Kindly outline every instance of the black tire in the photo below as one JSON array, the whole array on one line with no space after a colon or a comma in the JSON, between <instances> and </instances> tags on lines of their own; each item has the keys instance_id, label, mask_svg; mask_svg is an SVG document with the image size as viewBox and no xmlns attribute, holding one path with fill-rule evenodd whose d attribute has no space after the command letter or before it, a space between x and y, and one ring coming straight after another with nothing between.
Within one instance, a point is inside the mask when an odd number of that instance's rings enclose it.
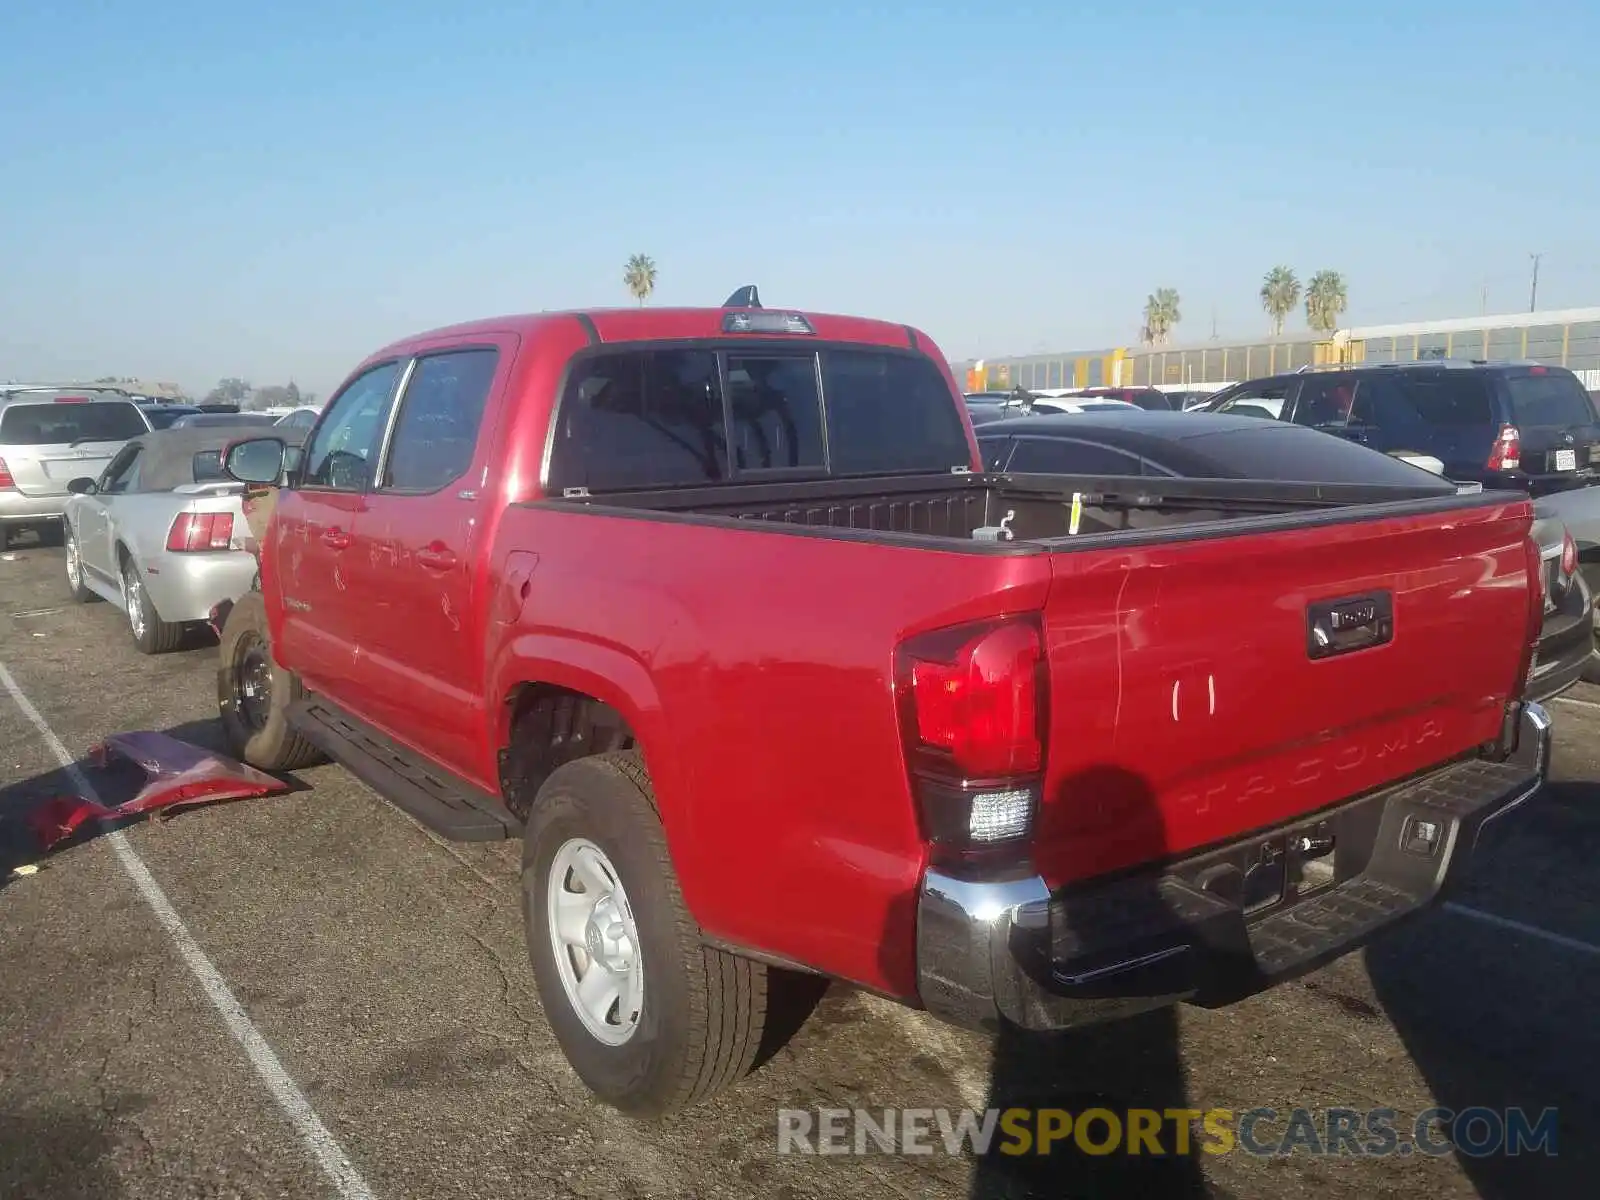
<instances>
[{"instance_id":1,"label":"black tire","mask_svg":"<svg viewBox=\"0 0 1600 1200\"><path fill-rule=\"evenodd\" d=\"M129 622L130 636L139 652L149 655L167 653L175 649L181 644L185 631L183 624L167 622L161 618L144 585L143 579L132 559L124 557L121 567L125 613Z\"/></svg>"},{"instance_id":2,"label":"black tire","mask_svg":"<svg viewBox=\"0 0 1600 1200\"><path fill-rule=\"evenodd\" d=\"M81 604L91 602L99 597L85 586L81 558L78 553L75 532L69 523L63 517L62 525L67 574L68 595L73 602ZM78 577L75 582L71 574L75 563Z\"/></svg>"},{"instance_id":3,"label":"black tire","mask_svg":"<svg viewBox=\"0 0 1600 1200\"><path fill-rule=\"evenodd\" d=\"M242 761L266 771L297 770L326 760L324 755L291 727L287 718L290 705L301 698L304 691L297 675L277 663L272 655L264 602L260 593L253 591L240 598L229 611L220 634L217 685L219 714L230 749ZM250 696L244 685L245 677L254 677L258 695Z\"/></svg>"},{"instance_id":4,"label":"black tire","mask_svg":"<svg viewBox=\"0 0 1600 1200\"><path fill-rule=\"evenodd\" d=\"M533 971L545 1014L571 1066L598 1099L632 1116L652 1117L702 1101L746 1075L756 1063L768 1017L768 967L707 946L683 902L655 804L650 780L636 751L621 751L575 760L556 769L540 788L525 830L522 881L524 920ZM594 842L611 861L628 899L637 931L645 981L637 1028L622 1045L608 1045L589 1032L566 994L545 915L551 868L560 848L575 837Z\"/></svg>"}]
</instances>

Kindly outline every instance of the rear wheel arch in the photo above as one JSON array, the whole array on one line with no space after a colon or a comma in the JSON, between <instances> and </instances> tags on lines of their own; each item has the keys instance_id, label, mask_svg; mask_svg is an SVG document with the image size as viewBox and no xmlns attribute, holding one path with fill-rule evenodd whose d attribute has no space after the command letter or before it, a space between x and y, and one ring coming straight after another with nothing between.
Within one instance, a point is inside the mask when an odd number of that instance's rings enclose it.
<instances>
[{"instance_id":1,"label":"rear wheel arch","mask_svg":"<svg viewBox=\"0 0 1600 1200\"><path fill-rule=\"evenodd\" d=\"M499 754L499 782L507 805L519 819L526 821L539 790L557 768L576 759L631 749L644 756L632 723L615 706L586 692L546 682L524 682L513 687L505 697L505 734Z\"/></svg>"}]
</instances>

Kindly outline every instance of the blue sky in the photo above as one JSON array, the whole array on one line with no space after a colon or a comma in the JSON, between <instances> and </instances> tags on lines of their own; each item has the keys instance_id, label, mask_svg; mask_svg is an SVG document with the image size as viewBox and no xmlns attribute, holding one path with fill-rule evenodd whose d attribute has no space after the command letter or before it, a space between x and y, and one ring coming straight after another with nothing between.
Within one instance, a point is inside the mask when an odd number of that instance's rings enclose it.
<instances>
[{"instance_id":1,"label":"blue sky","mask_svg":"<svg viewBox=\"0 0 1600 1200\"><path fill-rule=\"evenodd\" d=\"M175 0L12 2L0 14L0 378L126 373L206 388L224 373L327 391L361 355L397 335L491 313L626 303L621 264L636 250L658 261L657 303L718 303L739 284L757 282L767 303L888 317L921 325L954 357L1128 344L1149 290L1172 285L1182 294L1181 339L1264 331L1256 290L1272 263L1345 272L1354 323L1477 314L1486 282L1491 312L1526 309L1530 251L1541 251L1540 308L1600 304L1600 145L1593 46L1600 44L1600 5L1560 2L1297 5L829 3L607 4L276 3L245 6Z\"/></svg>"}]
</instances>

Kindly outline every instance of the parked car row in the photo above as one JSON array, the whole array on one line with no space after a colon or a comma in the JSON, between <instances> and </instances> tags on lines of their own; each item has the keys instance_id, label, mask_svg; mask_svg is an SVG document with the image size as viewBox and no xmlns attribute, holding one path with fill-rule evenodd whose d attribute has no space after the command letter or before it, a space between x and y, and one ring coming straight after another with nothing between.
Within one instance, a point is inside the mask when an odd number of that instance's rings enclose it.
<instances>
[{"instance_id":1,"label":"parked car row","mask_svg":"<svg viewBox=\"0 0 1600 1200\"><path fill-rule=\"evenodd\" d=\"M193 405L136 400L119 388L104 385L0 385L0 550L9 545L12 535L26 529L52 528L63 518L71 480L97 477L130 439L169 428L211 427L236 430L250 425L279 427L304 434L319 410L301 409L279 415L240 412L238 404L216 403Z\"/></svg>"}]
</instances>

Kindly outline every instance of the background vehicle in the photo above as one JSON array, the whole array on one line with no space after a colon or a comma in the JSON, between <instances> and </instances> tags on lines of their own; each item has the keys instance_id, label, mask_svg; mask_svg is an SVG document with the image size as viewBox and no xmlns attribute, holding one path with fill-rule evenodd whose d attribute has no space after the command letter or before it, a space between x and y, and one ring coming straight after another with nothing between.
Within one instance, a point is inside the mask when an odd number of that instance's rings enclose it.
<instances>
[{"instance_id":1,"label":"background vehicle","mask_svg":"<svg viewBox=\"0 0 1600 1200\"><path fill-rule=\"evenodd\" d=\"M1451 480L1482 482L1487 488L1514 487L1539 495L1590 484L1600 457L1600 420L1589 397L1571 370L1534 364L1436 361L1337 368L1251 380L1219 393L1206 410L1263 416L1311 426L1389 453L1410 453L1434 457Z\"/></svg>"},{"instance_id":2,"label":"background vehicle","mask_svg":"<svg viewBox=\"0 0 1600 1200\"><path fill-rule=\"evenodd\" d=\"M1140 414L1132 419L1103 413L1069 421L1040 417L1011 419L980 425L975 432L987 471L1053 474L1261 480L1404 487L1417 482L1418 467L1308 427L1229 414ZM1595 675L1593 591L1578 574L1577 546L1557 511L1543 500L1536 507L1533 535L1540 548L1545 608L1528 696L1539 702L1550 700L1589 673Z\"/></svg>"},{"instance_id":3,"label":"background vehicle","mask_svg":"<svg viewBox=\"0 0 1600 1200\"><path fill-rule=\"evenodd\" d=\"M220 459L226 446L240 435L237 430L204 428L155 431L129 441L97 477L72 479L63 522L68 588L79 603L97 596L124 610L135 645L146 654L176 649L187 627L206 621L215 606L249 591L256 571L255 559L246 546L247 529L240 503L244 488L224 473Z\"/></svg>"},{"instance_id":4,"label":"background vehicle","mask_svg":"<svg viewBox=\"0 0 1600 1200\"><path fill-rule=\"evenodd\" d=\"M544 1013L578 1075L609 1104L651 1114L705 1097L750 1069L796 971L844 978L973 1027L1063 1028L1183 999L1218 1005L1324 962L1427 904L1464 869L1480 827L1534 795L1548 767L1548 717L1523 697L1543 606L1528 497L1470 493L1416 470L1388 485L987 473L937 345L905 325L745 306L548 313L456 326L394 344L366 358L333 397L302 455L265 435L232 446L227 465L238 480L280 486L262 546L260 588L227 613L219 655L219 712L235 750L256 767L285 770L327 753L425 824L455 838L523 837L523 915Z\"/></svg>"},{"instance_id":5,"label":"background vehicle","mask_svg":"<svg viewBox=\"0 0 1600 1200\"><path fill-rule=\"evenodd\" d=\"M43 386L0 389L0 549L9 544L11 533L23 528L55 523L62 514L70 478L99 471L128 439L150 431L151 426L139 407L117 390Z\"/></svg>"},{"instance_id":6,"label":"background vehicle","mask_svg":"<svg viewBox=\"0 0 1600 1200\"><path fill-rule=\"evenodd\" d=\"M308 430L313 426L320 415L320 409L303 407L291 411L277 418L276 424L282 428Z\"/></svg>"},{"instance_id":7,"label":"background vehicle","mask_svg":"<svg viewBox=\"0 0 1600 1200\"><path fill-rule=\"evenodd\" d=\"M1093 412L1141 411L1134 404L1114 399L1086 399L1068 396L1014 392L994 401L987 396L980 399L966 397L966 407L969 420L974 425L1021 416L1079 414Z\"/></svg>"},{"instance_id":8,"label":"background vehicle","mask_svg":"<svg viewBox=\"0 0 1600 1200\"><path fill-rule=\"evenodd\" d=\"M228 428L239 429L251 426L266 427L275 426L278 422L277 418L265 414L241 412L229 413L205 413L185 414L172 424L171 428Z\"/></svg>"},{"instance_id":9,"label":"background vehicle","mask_svg":"<svg viewBox=\"0 0 1600 1200\"><path fill-rule=\"evenodd\" d=\"M1067 393L1068 398L1095 398L1119 400L1149 411L1169 411L1180 407L1168 394L1154 387L1094 387Z\"/></svg>"},{"instance_id":10,"label":"background vehicle","mask_svg":"<svg viewBox=\"0 0 1600 1200\"><path fill-rule=\"evenodd\" d=\"M182 417L198 414L202 411L194 405L144 403L139 406L153 430L160 430L168 428Z\"/></svg>"}]
</instances>

